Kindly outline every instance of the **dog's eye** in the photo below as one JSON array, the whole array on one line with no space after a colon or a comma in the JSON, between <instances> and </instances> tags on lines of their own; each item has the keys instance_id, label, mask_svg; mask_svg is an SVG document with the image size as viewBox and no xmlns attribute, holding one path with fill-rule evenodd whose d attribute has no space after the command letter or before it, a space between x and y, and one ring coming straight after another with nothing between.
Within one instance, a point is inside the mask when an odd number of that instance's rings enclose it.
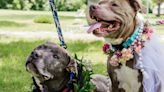
<instances>
[{"instance_id":1,"label":"dog's eye","mask_svg":"<svg viewBox=\"0 0 164 92\"><path fill-rule=\"evenodd\" d=\"M53 58L58 59L60 58L56 55L53 55Z\"/></svg>"},{"instance_id":2,"label":"dog's eye","mask_svg":"<svg viewBox=\"0 0 164 92\"><path fill-rule=\"evenodd\" d=\"M119 6L115 3L112 3L112 6L117 7Z\"/></svg>"}]
</instances>

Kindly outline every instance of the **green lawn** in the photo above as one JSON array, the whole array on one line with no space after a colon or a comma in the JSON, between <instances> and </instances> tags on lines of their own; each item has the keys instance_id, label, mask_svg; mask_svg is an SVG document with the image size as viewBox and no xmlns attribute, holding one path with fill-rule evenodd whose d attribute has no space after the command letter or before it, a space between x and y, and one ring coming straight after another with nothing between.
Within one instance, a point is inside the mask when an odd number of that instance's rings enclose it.
<instances>
[{"instance_id":1,"label":"green lawn","mask_svg":"<svg viewBox=\"0 0 164 92\"><path fill-rule=\"evenodd\" d=\"M43 40L37 39L16 39L11 37L0 35L0 92L26 92L31 89L30 88L32 81L31 81L29 73L26 72L25 66L25 62L26 58L33 49L40 44L41 44L47 41L47 39ZM51 13L52 12L32 11L25 11L5 10L0 10L0 30L21 31L52 31L56 30L54 24L47 24L35 23L34 21L35 17L42 16L47 16L51 18L52 18ZM71 54L72 56L76 53L78 56L82 57L82 56L89 60L93 63L93 67L94 73L98 73L102 74L107 75L106 68L106 55L103 54L102 49L101 51L103 42L95 40L96 41L87 41L77 40L71 41L73 40L66 39L66 41L68 45L68 50ZM78 24L74 24L76 18L75 17L76 13L74 12L59 12L61 25L62 25L62 29L64 29L64 31L70 31L83 32L84 34L84 30L79 27L82 26ZM164 34L164 26L157 26L158 31L157 32L161 34ZM150 16L146 17L147 19L151 19L151 21L155 21L160 19L152 15L148 15ZM78 18L81 20L80 24L84 25L88 24L87 23L84 18ZM58 40L53 39L54 42L58 42ZM164 16L162 16L161 19L164 19Z\"/></svg>"},{"instance_id":2,"label":"green lawn","mask_svg":"<svg viewBox=\"0 0 164 92\"><path fill-rule=\"evenodd\" d=\"M47 24L35 23L34 20L36 17L41 16L46 16L52 19L52 15L51 11L26 11L8 10L0 10L0 29L4 30L19 31L54 31L56 30L54 24ZM57 12L59 13L59 17L60 21L63 31L75 31L81 33L86 31L80 27L86 25L87 25L86 19L84 17L76 18L76 12ZM154 15L150 14L146 16L145 15L145 19L151 21L149 22L154 22L158 20L164 19L164 15L160 15L162 16L159 18ZM19 27L19 25L14 27L9 25L9 26L4 25L5 22L13 22L19 24L23 24L27 26L25 26ZM161 33L164 34L164 27L162 26L158 26L155 28L159 31L156 31L161 34ZM81 23L79 24L75 24L76 22ZM76 20L77 18L79 21L79 22Z\"/></svg>"},{"instance_id":3,"label":"green lawn","mask_svg":"<svg viewBox=\"0 0 164 92\"><path fill-rule=\"evenodd\" d=\"M4 30L19 31L54 31L56 30L54 24L48 24L34 23L34 19L39 16L46 16L52 19L52 15L51 11L25 11L9 10L0 10L0 23L3 23L4 21L9 22L7 21L12 22L14 22L19 24L20 23L26 24L26 26L20 27L11 27L9 26L7 27L0 24L0 29ZM75 25L73 24L77 21L75 20L76 18L76 12L59 12L59 16L61 25L63 30L66 31L75 30L73 29L79 30L76 32L83 32L79 26L83 25L87 25L87 23L85 19L86 18L77 18L81 20L80 23L82 25Z\"/></svg>"},{"instance_id":4,"label":"green lawn","mask_svg":"<svg viewBox=\"0 0 164 92\"><path fill-rule=\"evenodd\" d=\"M19 28L20 27L25 27L27 25L23 23L19 23L12 21L0 21L0 27L9 27L10 25L11 29L13 27Z\"/></svg>"}]
</instances>

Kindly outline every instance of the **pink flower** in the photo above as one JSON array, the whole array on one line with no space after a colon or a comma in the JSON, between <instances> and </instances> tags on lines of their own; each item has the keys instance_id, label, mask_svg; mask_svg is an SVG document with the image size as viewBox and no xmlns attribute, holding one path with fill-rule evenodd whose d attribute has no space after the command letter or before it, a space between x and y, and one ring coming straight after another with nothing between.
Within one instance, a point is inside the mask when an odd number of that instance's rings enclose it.
<instances>
[{"instance_id":1,"label":"pink flower","mask_svg":"<svg viewBox=\"0 0 164 92\"><path fill-rule=\"evenodd\" d=\"M150 27L146 27L145 29L144 27L144 34L147 35L147 36L149 40L151 36L154 31L154 29Z\"/></svg>"},{"instance_id":2,"label":"pink flower","mask_svg":"<svg viewBox=\"0 0 164 92\"><path fill-rule=\"evenodd\" d=\"M137 48L136 46L134 50L138 53L140 53L142 48L143 47L139 46Z\"/></svg>"},{"instance_id":3,"label":"pink flower","mask_svg":"<svg viewBox=\"0 0 164 92\"><path fill-rule=\"evenodd\" d=\"M162 21L159 21L160 24L164 24L164 20L160 20Z\"/></svg>"},{"instance_id":4,"label":"pink flower","mask_svg":"<svg viewBox=\"0 0 164 92\"><path fill-rule=\"evenodd\" d=\"M123 62L130 60L132 57L133 59L133 56L131 48L127 49L124 48L121 52L122 54L121 60L122 62L125 61Z\"/></svg>"},{"instance_id":5,"label":"pink flower","mask_svg":"<svg viewBox=\"0 0 164 92\"><path fill-rule=\"evenodd\" d=\"M143 42L142 41L138 41L134 43L134 48L135 52L140 53L143 46ZM146 35L143 35L142 40L145 41L148 39Z\"/></svg>"},{"instance_id":6,"label":"pink flower","mask_svg":"<svg viewBox=\"0 0 164 92\"><path fill-rule=\"evenodd\" d=\"M104 44L103 48L103 52L107 54L108 54L108 53L110 49L110 45L106 43L107 44Z\"/></svg>"},{"instance_id":7,"label":"pink flower","mask_svg":"<svg viewBox=\"0 0 164 92\"><path fill-rule=\"evenodd\" d=\"M121 58L122 57L122 53L121 52L117 52L114 54L118 57L116 58Z\"/></svg>"},{"instance_id":8,"label":"pink flower","mask_svg":"<svg viewBox=\"0 0 164 92\"><path fill-rule=\"evenodd\" d=\"M137 47L142 45L143 44L139 41L137 41L134 43L134 47Z\"/></svg>"},{"instance_id":9,"label":"pink flower","mask_svg":"<svg viewBox=\"0 0 164 92\"><path fill-rule=\"evenodd\" d=\"M117 55L113 55L109 60L109 63L113 66L118 66L119 64Z\"/></svg>"}]
</instances>

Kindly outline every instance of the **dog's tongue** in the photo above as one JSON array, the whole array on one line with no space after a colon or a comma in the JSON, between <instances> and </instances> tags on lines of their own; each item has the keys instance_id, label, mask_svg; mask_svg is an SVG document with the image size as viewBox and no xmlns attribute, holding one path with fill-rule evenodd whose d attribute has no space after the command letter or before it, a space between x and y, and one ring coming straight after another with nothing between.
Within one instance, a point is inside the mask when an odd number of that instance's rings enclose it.
<instances>
[{"instance_id":1,"label":"dog's tongue","mask_svg":"<svg viewBox=\"0 0 164 92\"><path fill-rule=\"evenodd\" d=\"M87 32L90 33L94 31L96 29L101 27L102 23L94 23L96 24L92 24L88 30Z\"/></svg>"}]
</instances>

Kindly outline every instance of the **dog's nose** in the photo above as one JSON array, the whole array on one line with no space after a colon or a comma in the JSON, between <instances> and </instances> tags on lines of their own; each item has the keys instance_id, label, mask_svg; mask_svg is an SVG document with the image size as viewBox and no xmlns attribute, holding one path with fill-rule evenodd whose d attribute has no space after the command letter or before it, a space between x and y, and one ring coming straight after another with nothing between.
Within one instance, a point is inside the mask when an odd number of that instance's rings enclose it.
<instances>
[{"instance_id":1,"label":"dog's nose","mask_svg":"<svg viewBox=\"0 0 164 92\"><path fill-rule=\"evenodd\" d=\"M90 11L94 12L95 11L97 7L94 5L90 5Z\"/></svg>"},{"instance_id":2,"label":"dog's nose","mask_svg":"<svg viewBox=\"0 0 164 92\"><path fill-rule=\"evenodd\" d=\"M96 15L96 11L98 7L97 5L90 5L89 14L90 12L90 17L93 19L95 19Z\"/></svg>"}]
</instances>

